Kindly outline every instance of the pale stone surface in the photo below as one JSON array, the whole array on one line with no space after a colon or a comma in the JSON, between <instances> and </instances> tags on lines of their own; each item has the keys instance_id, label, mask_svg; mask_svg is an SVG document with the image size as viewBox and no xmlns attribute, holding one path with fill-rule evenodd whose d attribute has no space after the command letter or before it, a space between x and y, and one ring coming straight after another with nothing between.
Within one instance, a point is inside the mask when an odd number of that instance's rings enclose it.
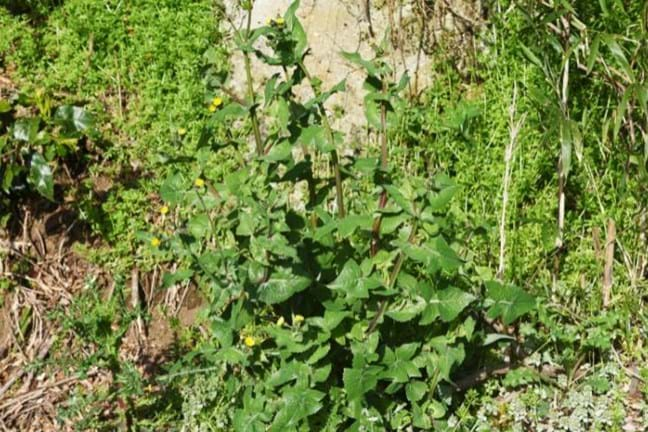
<instances>
[{"instance_id":1,"label":"pale stone surface","mask_svg":"<svg viewBox=\"0 0 648 432\"><path fill-rule=\"evenodd\" d=\"M363 1L352 2L341 0L303 0L297 14L307 33L311 52L306 61L306 65L314 76L320 77L324 84L324 89L329 88L346 78L347 91L333 96L326 105L330 109L337 106L344 108L344 115L333 123L336 129L356 135L362 132L366 125L362 103L365 92L362 87L365 77L363 72L340 56L341 51L360 52L363 57L368 59L374 56L371 45L380 42L370 37L369 26ZM253 12L253 26L261 26L270 18L281 17L290 4L291 0L256 0ZM393 58L397 60L395 65L399 75L406 69L412 74L416 67L417 53L396 54ZM254 64L255 80L255 88L260 89L266 78L277 72L276 68L268 67L255 60ZM233 87L240 95L244 94L245 84L241 59L234 59L234 78ZM372 10L372 23L376 35L385 34L386 20L383 13ZM244 14L236 7L236 2L232 2L227 11L237 18L234 22L244 24ZM420 59L420 70L425 71L428 59L423 55ZM303 96L308 93L308 89L301 89Z\"/></svg>"},{"instance_id":2,"label":"pale stone surface","mask_svg":"<svg viewBox=\"0 0 648 432\"><path fill-rule=\"evenodd\" d=\"M324 84L323 89L329 88L346 78L347 91L333 96L326 104L329 111L336 106L344 108L344 115L333 123L335 128L346 133L349 138L359 138L367 128L362 101L366 92L362 87L365 77L363 72L340 56L340 51L359 52L366 60L374 57L373 46L380 44L390 28L396 29L389 35L391 42L387 58L395 72L395 81L407 70L411 78L410 91L418 92L431 81L429 48L448 32L463 33L462 26L481 12L481 0L444 0L436 2L430 8L424 0L371 0L370 13L374 38L370 34L366 0L303 0L297 14L307 33L311 52L306 61L306 65L314 76L320 77ZM282 16L292 2L291 0L254 0L252 27L262 26L267 19ZM241 96L245 94L245 76L242 59L237 55L233 60L234 69L232 87ZM261 94L264 81L279 69L266 66L254 58L255 89ZM225 0L227 12L235 23L243 27L245 22L245 12L240 9L237 0ZM311 92L306 88L300 88L298 94L305 97Z\"/></svg>"}]
</instances>

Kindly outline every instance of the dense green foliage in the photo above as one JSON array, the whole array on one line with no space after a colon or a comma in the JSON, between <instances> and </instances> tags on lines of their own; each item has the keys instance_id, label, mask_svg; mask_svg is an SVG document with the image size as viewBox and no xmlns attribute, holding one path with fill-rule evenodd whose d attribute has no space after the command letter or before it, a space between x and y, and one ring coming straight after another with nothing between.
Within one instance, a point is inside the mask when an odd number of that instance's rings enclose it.
<instances>
[{"instance_id":1,"label":"dense green foliage","mask_svg":"<svg viewBox=\"0 0 648 432\"><path fill-rule=\"evenodd\" d=\"M639 0L488 2L489 20L475 37L479 47L467 70L459 70L447 46L434 47L431 85L416 99L407 94L408 75L396 76L389 64L388 38L369 60L356 53L339 54L365 73L366 142L353 142L354 155L343 151L350 138L333 129L328 98L346 90L344 81L328 89L304 65L310 41L295 14L300 2L261 28L233 28L210 0L118 2L68 0L59 2L27 2L0 11L0 62L23 92L0 104L0 175L4 205L39 194L56 203L73 192L79 217L105 242L101 250L81 249L86 258L114 272L111 298L106 302L94 278L70 307L51 316L80 350L58 353L57 362L83 374L96 367L111 372L114 381L87 394L76 392L61 409L62 419L83 419L78 429L293 430L520 430L620 430L629 417L627 381L645 383L646 298L648 257L647 184L648 140L648 5ZM151 377L120 354L129 329L140 319L152 323L154 311L128 307L128 270L161 271L161 290L192 286L202 299L202 310L192 327L172 326L179 335L165 364ZM241 54L248 84L253 79L252 57L277 71L257 92L250 86L242 99L231 93L228 56ZM53 186L71 157L82 159L89 174L83 184ZM614 284L605 289L604 271L609 265ZM97 181L111 178L108 191L97 191ZM605 240L608 227L614 226L617 237ZM639 413L648 419L645 400Z\"/></svg>"},{"instance_id":2,"label":"dense green foliage","mask_svg":"<svg viewBox=\"0 0 648 432\"><path fill-rule=\"evenodd\" d=\"M77 155L81 139L85 139L89 135L95 135L92 116L82 107L65 105L54 108L51 100L41 93L37 93L34 97L30 98L25 95L18 95L14 100L0 99L0 174L1 194L0 199L3 209L0 213L0 223L4 226L12 214L12 203L16 207L22 197L33 191L54 202L54 185L55 181L51 165L59 163L66 164L70 162L83 165L83 161L72 161ZM16 117L17 111L32 108L36 109L36 115Z\"/></svg>"},{"instance_id":3,"label":"dense green foliage","mask_svg":"<svg viewBox=\"0 0 648 432\"><path fill-rule=\"evenodd\" d=\"M414 175L395 181L398 173L389 161L388 126L400 122L400 92L406 87L407 75L395 83L389 83L390 69L380 58L365 60L355 53L345 53L345 57L367 70L367 123L384 137L381 156L370 147L353 159L339 157L337 149L342 141L331 127L324 104L329 96L344 89L344 82L325 90L302 62L308 47L304 30L294 14L299 2L294 2L284 18L258 29L241 31L237 44L246 56L254 51L257 40L265 38L272 51L259 55L268 64L282 67L266 84L262 101L251 93L248 107L216 98L212 104L215 122L237 122L249 117L251 128L198 150L195 158L202 175L194 180L177 172L166 178L159 193L168 206L186 219L175 226L176 237L156 236L148 240L159 255L185 264L165 280L171 284L192 277L204 292L209 305L208 318L213 335L190 352L174 370L208 369L222 380L217 415L205 409L197 418L185 417L188 422L206 422L205 414L226 428L241 431L308 427L321 430L431 427L433 419L443 418L452 399L450 372L480 350L486 336L477 311L488 307L488 318L500 318L507 325L535 307L535 300L518 288L488 281L483 296L480 279L447 242L454 242L447 218L448 205L458 188L444 175L430 178ZM248 140L260 118L268 126L266 140L256 142L256 157L226 176L206 163L203 156L227 145L243 157L248 155ZM293 89L304 81L312 87L312 99L297 100ZM172 385L193 386L196 376L175 379Z\"/></svg>"}]
</instances>

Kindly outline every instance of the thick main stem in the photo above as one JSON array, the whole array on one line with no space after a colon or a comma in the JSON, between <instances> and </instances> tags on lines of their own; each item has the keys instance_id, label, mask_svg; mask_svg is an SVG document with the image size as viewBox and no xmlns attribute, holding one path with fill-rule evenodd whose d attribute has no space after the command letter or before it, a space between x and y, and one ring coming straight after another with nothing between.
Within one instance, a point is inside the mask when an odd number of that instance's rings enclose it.
<instances>
[{"instance_id":1,"label":"thick main stem","mask_svg":"<svg viewBox=\"0 0 648 432\"><path fill-rule=\"evenodd\" d=\"M388 145L387 126L386 115L387 115L385 102L381 102L381 170L386 171L388 167ZM372 227L372 237L370 253L372 257L376 255L378 251L378 247L382 217L379 213L374 220ZM387 201L387 195L386 190L383 189L380 196L378 206L379 211L385 208Z\"/></svg>"},{"instance_id":2,"label":"thick main stem","mask_svg":"<svg viewBox=\"0 0 648 432\"><path fill-rule=\"evenodd\" d=\"M256 112L255 101L255 96L253 86L253 82L250 57L248 52L244 50L244 58L246 75L248 99L250 106L250 114L253 130L255 141L256 152L259 157L264 155L263 143L261 137L259 124ZM247 19L246 34L245 36L248 41L251 33L252 10L251 6L248 11Z\"/></svg>"},{"instance_id":3,"label":"thick main stem","mask_svg":"<svg viewBox=\"0 0 648 432\"><path fill-rule=\"evenodd\" d=\"M337 150L333 149L331 153L331 158L334 172L336 195L336 199L339 217L342 218L346 215L344 203L342 183L342 179ZM321 101L318 105L323 124L326 130L331 146L335 148L335 137L324 106ZM315 97L319 97L321 94L314 83L312 77L302 62L300 61L299 66L308 80Z\"/></svg>"},{"instance_id":4,"label":"thick main stem","mask_svg":"<svg viewBox=\"0 0 648 432\"><path fill-rule=\"evenodd\" d=\"M400 251L397 258L389 278L387 288L391 289L395 284L401 269L404 262L405 256L403 251ZM380 320L386 311L388 304L388 300L382 300L380 303L376 314L370 323L365 334L369 334L373 332L377 326ZM408 243L413 243L414 241L417 229L417 221L414 220L410 234L408 238Z\"/></svg>"}]
</instances>

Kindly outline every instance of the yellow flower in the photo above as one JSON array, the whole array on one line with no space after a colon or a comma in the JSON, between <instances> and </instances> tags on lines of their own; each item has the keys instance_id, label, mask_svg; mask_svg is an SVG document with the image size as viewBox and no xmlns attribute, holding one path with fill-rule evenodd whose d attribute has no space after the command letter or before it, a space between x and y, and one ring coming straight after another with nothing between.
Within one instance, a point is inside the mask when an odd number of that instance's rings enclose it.
<instances>
[{"instance_id":1,"label":"yellow flower","mask_svg":"<svg viewBox=\"0 0 648 432\"><path fill-rule=\"evenodd\" d=\"M156 248L160 246L161 242L161 240L159 238L155 237L153 237L150 242L151 246L156 247Z\"/></svg>"},{"instance_id":2,"label":"yellow flower","mask_svg":"<svg viewBox=\"0 0 648 432\"><path fill-rule=\"evenodd\" d=\"M248 337L245 337L244 342L247 347L253 347L256 345L256 341L254 337L250 336L246 336Z\"/></svg>"},{"instance_id":3,"label":"yellow flower","mask_svg":"<svg viewBox=\"0 0 648 432\"><path fill-rule=\"evenodd\" d=\"M276 323L279 326L283 326L283 325L285 322L285 320L283 316L281 318L280 316Z\"/></svg>"},{"instance_id":4,"label":"yellow flower","mask_svg":"<svg viewBox=\"0 0 648 432\"><path fill-rule=\"evenodd\" d=\"M223 103L223 100L219 97L218 96L214 98L211 105L215 107L215 108L219 108Z\"/></svg>"},{"instance_id":5,"label":"yellow flower","mask_svg":"<svg viewBox=\"0 0 648 432\"><path fill-rule=\"evenodd\" d=\"M304 316L298 314L293 317L293 323L296 324L304 321Z\"/></svg>"},{"instance_id":6,"label":"yellow flower","mask_svg":"<svg viewBox=\"0 0 648 432\"><path fill-rule=\"evenodd\" d=\"M217 107L213 105L210 105L208 109L210 111L208 112L214 113L217 109Z\"/></svg>"},{"instance_id":7,"label":"yellow flower","mask_svg":"<svg viewBox=\"0 0 648 432\"><path fill-rule=\"evenodd\" d=\"M185 128L179 128L177 131L177 132L179 136L183 136L187 133L187 129Z\"/></svg>"},{"instance_id":8,"label":"yellow flower","mask_svg":"<svg viewBox=\"0 0 648 432\"><path fill-rule=\"evenodd\" d=\"M169 207L165 205L160 208L160 213L163 215L165 215L169 213Z\"/></svg>"},{"instance_id":9,"label":"yellow flower","mask_svg":"<svg viewBox=\"0 0 648 432\"><path fill-rule=\"evenodd\" d=\"M266 24L266 26L270 26L272 24L273 20L271 18L267 18L265 22Z\"/></svg>"},{"instance_id":10,"label":"yellow flower","mask_svg":"<svg viewBox=\"0 0 648 432\"><path fill-rule=\"evenodd\" d=\"M199 188L203 187L205 185L205 181L203 179L199 178L197 178L194 183L195 186Z\"/></svg>"},{"instance_id":11,"label":"yellow flower","mask_svg":"<svg viewBox=\"0 0 648 432\"><path fill-rule=\"evenodd\" d=\"M286 21L282 18L278 18L275 20L274 21L278 27L280 27L284 26L285 22Z\"/></svg>"}]
</instances>

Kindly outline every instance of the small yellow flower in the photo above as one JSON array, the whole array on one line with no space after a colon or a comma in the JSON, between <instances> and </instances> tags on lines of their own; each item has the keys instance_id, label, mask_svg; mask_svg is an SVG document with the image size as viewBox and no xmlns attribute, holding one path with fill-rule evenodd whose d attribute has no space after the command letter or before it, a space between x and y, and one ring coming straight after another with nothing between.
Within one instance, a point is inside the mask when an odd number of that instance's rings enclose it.
<instances>
[{"instance_id":1,"label":"small yellow flower","mask_svg":"<svg viewBox=\"0 0 648 432\"><path fill-rule=\"evenodd\" d=\"M165 215L169 213L169 207L165 205L160 208L160 213L163 215Z\"/></svg>"},{"instance_id":2,"label":"small yellow flower","mask_svg":"<svg viewBox=\"0 0 648 432\"><path fill-rule=\"evenodd\" d=\"M217 109L217 107L213 105L210 105L208 109L210 111L208 112L214 113Z\"/></svg>"},{"instance_id":3,"label":"small yellow flower","mask_svg":"<svg viewBox=\"0 0 648 432\"><path fill-rule=\"evenodd\" d=\"M177 131L177 132L179 136L183 136L187 133L187 129L185 128L179 128Z\"/></svg>"},{"instance_id":4,"label":"small yellow flower","mask_svg":"<svg viewBox=\"0 0 648 432\"><path fill-rule=\"evenodd\" d=\"M277 326L283 326L285 322L285 320L283 316L281 316L277 321L277 323L276 321Z\"/></svg>"},{"instance_id":5,"label":"small yellow flower","mask_svg":"<svg viewBox=\"0 0 648 432\"><path fill-rule=\"evenodd\" d=\"M278 18L275 20L274 21L278 27L280 27L284 26L285 22L286 21L282 18Z\"/></svg>"},{"instance_id":6,"label":"small yellow flower","mask_svg":"<svg viewBox=\"0 0 648 432\"><path fill-rule=\"evenodd\" d=\"M253 347L256 345L256 341L254 337L250 336L246 336L244 340L244 344L248 347Z\"/></svg>"},{"instance_id":7,"label":"small yellow flower","mask_svg":"<svg viewBox=\"0 0 648 432\"><path fill-rule=\"evenodd\" d=\"M265 22L266 24L266 26L270 26L272 24L273 20L271 18L267 18Z\"/></svg>"},{"instance_id":8,"label":"small yellow flower","mask_svg":"<svg viewBox=\"0 0 648 432\"><path fill-rule=\"evenodd\" d=\"M203 187L205 185L205 181L203 179L199 178L197 178L194 183L195 186L199 188Z\"/></svg>"},{"instance_id":9,"label":"small yellow flower","mask_svg":"<svg viewBox=\"0 0 648 432\"><path fill-rule=\"evenodd\" d=\"M150 242L151 246L156 247L156 248L160 246L161 242L161 240L159 238L155 237L153 237Z\"/></svg>"},{"instance_id":10,"label":"small yellow flower","mask_svg":"<svg viewBox=\"0 0 648 432\"><path fill-rule=\"evenodd\" d=\"M304 316L298 314L293 317L293 323L295 324L303 322L305 318L304 317Z\"/></svg>"},{"instance_id":11,"label":"small yellow flower","mask_svg":"<svg viewBox=\"0 0 648 432\"><path fill-rule=\"evenodd\" d=\"M214 98L211 105L215 107L215 108L219 108L223 103L223 102L222 98L221 98L217 96L217 97Z\"/></svg>"}]
</instances>

